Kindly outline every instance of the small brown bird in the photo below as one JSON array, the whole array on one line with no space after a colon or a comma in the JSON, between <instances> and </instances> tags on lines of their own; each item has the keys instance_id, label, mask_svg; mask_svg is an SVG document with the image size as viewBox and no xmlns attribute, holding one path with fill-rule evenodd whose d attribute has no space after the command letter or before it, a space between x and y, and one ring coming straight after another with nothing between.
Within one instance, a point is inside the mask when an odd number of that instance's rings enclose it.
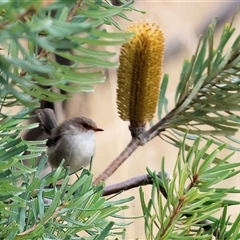
<instances>
[{"instance_id":1,"label":"small brown bird","mask_svg":"<svg viewBox=\"0 0 240 240\"><path fill-rule=\"evenodd\" d=\"M96 123L90 119L83 117L76 117L71 119L65 120L62 124L58 125L55 115L52 109L46 108L36 110L36 112L40 121L40 124L43 129L49 136L46 144L48 148L47 149L48 160L50 164L53 168L57 168L60 164L63 158L65 161L63 166L70 166L70 171L74 172L85 166L89 164L92 157L95 153L95 132L104 130L97 127Z\"/></svg>"}]
</instances>

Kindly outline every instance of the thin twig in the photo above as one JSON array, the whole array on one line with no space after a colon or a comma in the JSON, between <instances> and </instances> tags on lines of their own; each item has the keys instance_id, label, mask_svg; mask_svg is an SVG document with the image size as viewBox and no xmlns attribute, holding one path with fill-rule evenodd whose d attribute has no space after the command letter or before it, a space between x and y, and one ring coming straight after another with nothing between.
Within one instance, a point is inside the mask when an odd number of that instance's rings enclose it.
<instances>
[{"instance_id":1,"label":"thin twig","mask_svg":"<svg viewBox=\"0 0 240 240\"><path fill-rule=\"evenodd\" d=\"M115 184L107 186L103 189L103 191L102 196L106 196L129 190L140 186L151 185L153 184L153 181L150 175L146 174L138 176L137 176L122 182ZM171 216L171 219L169 223L163 231L163 232L162 236L169 228L174 221L175 216L180 212L183 205L184 199L182 198L183 199L179 199L179 201L178 205L174 210ZM212 229L213 223L206 219L201 221L197 222L198 225L202 227L205 231L209 231ZM20 236L25 235L33 231L38 225L39 224L35 225L31 228L19 234L15 239L19 239ZM53 219L58 213L64 205L62 203L56 210L52 216L43 223L45 223L51 219ZM166 191L163 186L159 185L159 190L166 200L167 198L168 200L168 196ZM190 184L186 189L186 191L188 191L193 187L195 186L196 179L194 178ZM217 227L213 232L213 236L216 236L214 237L220 236L220 231ZM44 198L44 202L48 205L50 205L52 201L52 200ZM182 216L189 218L193 215L190 214L182 214ZM156 175L161 179L162 175L161 171ZM62 184L58 184L54 187L60 188ZM165 173L167 179L170 179L169 174ZM37 192L36 191L35 196L37 196ZM46 187L51 187L52 189L52 186L48 186ZM10 202L6 203L10 205Z\"/></svg>"},{"instance_id":2,"label":"thin twig","mask_svg":"<svg viewBox=\"0 0 240 240\"><path fill-rule=\"evenodd\" d=\"M156 124L147 131L142 133L137 137L132 139L131 141L121 153L104 171L94 180L94 184L98 184L100 181L104 181L111 176L124 161L140 146L142 146L155 137L159 135L159 133L165 130L167 124L174 114L173 114L176 109L176 106L175 108Z\"/></svg>"},{"instance_id":3,"label":"thin twig","mask_svg":"<svg viewBox=\"0 0 240 240\"><path fill-rule=\"evenodd\" d=\"M169 220L166 226L166 227L163 228L161 233L160 237L162 237L167 233L170 228L171 228L172 224L174 224L175 220L181 211L182 207L183 207L184 201L185 199L184 198L180 199L179 198L178 205L176 207L175 206L169 217Z\"/></svg>"},{"instance_id":4,"label":"thin twig","mask_svg":"<svg viewBox=\"0 0 240 240\"><path fill-rule=\"evenodd\" d=\"M182 107L182 105L184 105L184 102L188 100L189 93L183 99L179 101L173 109L163 118L157 123L153 126L147 131L145 131L137 136L136 138L133 138L134 141L138 141L136 148L130 149L129 150L129 144L122 153L112 162L94 182L96 184L100 182L105 180L112 175L121 164L126 160L126 156L124 153L125 151L133 153L136 150L138 146L142 146L157 136L163 131L167 128L169 128L171 124L171 122L174 118L178 117L179 113L183 112L188 108L190 103L195 101L194 100L199 97L197 93L196 96L189 100L189 104L185 104L186 106ZM213 82L217 81L216 77L217 73L213 76ZM208 86L209 82L203 86L205 87ZM237 58L238 56L239 55L235 56ZM131 155L129 153L129 155L127 157ZM232 61L234 60L233 58Z\"/></svg>"},{"instance_id":5,"label":"thin twig","mask_svg":"<svg viewBox=\"0 0 240 240\"><path fill-rule=\"evenodd\" d=\"M144 174L144 175L137 176L122 182L116 184L110 185L105 187L103 191L102 196L106 196L118 193L122 191L126 191L137 187L153 184L152 178L148 174ZM183 199L180 199L178 205L173 212L170 218L171 219L165 229L163 229L163 232L162 237L164 234L169 228L173 222L176 215L180 212L183 205ZM206 231L208 231L212 229L212 225L213 225L209 220L205 219L206 220L199 221L197 224L201 226ZM160 191L166 200L168 197L166 190L161 185L160 184L159 189ZM213 236L217 237L220 233L220 231L217 227L213 232ZM190 189L192 185L193 188L194 184L195 183L192 183L186 188L188 192ZM188 218L192 216L191 214L184 214L182 215ZM156 175L161 179L162 174L160 172Z\"/></svg>"},{"instance_id":6,"label":"thin twig","mask_svg":"<svg viewBox=\"0 0 240 240\"><path fill-rule=\"evenodd\" d=\"M193 174L191 178L191 182L190 183L187 187L185 191L188 192L191 188L196 187L196 186L198 183L199 179L199 175L197 174ZM202 228L206 231L207 231L211 230L212 226L212 224L209 220L205 219L201 221L196 224L202 225ZM220 230L217 228L216 228L213 233L213 237L214 236L216 237L220 235ZM193 215L189 214L183 214L187 217L191 217Z\"/></svg>"},{"instance_id":7,"label":"thin twig","mask_svg":"<svg viewBox=\"0 0 240 240\"><path fill-rule=\"evenodd\" d=\"M135 151L140 144L140 142L138 138L132 138L132 139L126 147L121 153L106 169L94 180L93 184L95 185L99 183L100 181L104 181L113 174L124 161Z\"/></svg>"},{"instance_id":8,"label":"thin twig","mask_svg":"<svg viewBox=\"0 0 240 240\"><path fill-rule=\"evenodd\" d=\"M122 182L116 184L110 185L105 187L103 191L103 196L107 196L109 195L118 193L122 191L126 191L131 189L134 188L141 186L149 185L153 183L152 179L149 174L145 174L143 175L137 176ZM162 186L159 186L159 188L164 197L167 198L167 194L165 190ZM161 174L160 172L156 175L160 178L161 178Z\"/></svg>"},{"instance_id":9,"label":"thin twig","mask_svg":"<svg viewBox=\"0 0 240 240\"><path fill-rule=\"evenodd\" d=\"M74 7L72 9L67 18L67 22L70 22L75 14L78 8L80 8L82 3L82 0L78 0Z\"/></svg>"}]
</instances>

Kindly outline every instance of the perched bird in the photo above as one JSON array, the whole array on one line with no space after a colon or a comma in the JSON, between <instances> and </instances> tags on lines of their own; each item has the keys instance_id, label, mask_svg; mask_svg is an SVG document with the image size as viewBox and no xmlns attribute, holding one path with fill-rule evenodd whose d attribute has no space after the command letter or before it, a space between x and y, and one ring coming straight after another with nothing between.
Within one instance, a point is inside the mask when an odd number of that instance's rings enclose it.
<instances>
[{"instance_id":1,"label":"perched bird","mask_svg":"<svg viewBox=\"0 0 240 240\"><path fill-rule=\"evenodd\" d=\"M57 168L60 164L63 158L65 161L63 166L70 166L70 172L74 172L85 166L89 164L91 159L95 152L95 132L104 130L97 127L96 123L92 120L85 117L76 117L66 120L59 125L58 124L53 110L49 108L36 110L42 129L49 135L48 139L46 143L47 149L48 161L52 168Z\"/></svg>"}]
</instances>

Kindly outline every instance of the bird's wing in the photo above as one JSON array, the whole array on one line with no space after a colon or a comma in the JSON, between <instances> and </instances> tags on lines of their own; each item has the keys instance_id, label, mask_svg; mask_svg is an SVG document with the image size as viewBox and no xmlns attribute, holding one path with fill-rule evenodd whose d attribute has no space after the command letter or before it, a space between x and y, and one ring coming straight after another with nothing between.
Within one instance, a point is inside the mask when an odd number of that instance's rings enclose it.
<instances>
[{"instance_id":1,"label":"bird's wing","mask_svg":"<svg viewBox=\"0 0 240 240\"><path fill-rule=\"evenodd\" d=\"M59 127L55 127L57 128L52 129L51 134L48 139L46 143L47 146L50 147L56 145L59 140L61 137L61 128Z\"/></svg>"},{"instance_id":2,"label":"bird's wing","mask_svg":"<svg viewBox=\"0 0 240 240\"><path fill-rule=\"evenodd\" d=\"M46 109L37 109L36 112L40 121L40 124L43 130L49 135L51 135L51 133L52 129L56 128L58 125L55 115L53 110L49 108L44 108Z\"/></svg>"}]
</instances>

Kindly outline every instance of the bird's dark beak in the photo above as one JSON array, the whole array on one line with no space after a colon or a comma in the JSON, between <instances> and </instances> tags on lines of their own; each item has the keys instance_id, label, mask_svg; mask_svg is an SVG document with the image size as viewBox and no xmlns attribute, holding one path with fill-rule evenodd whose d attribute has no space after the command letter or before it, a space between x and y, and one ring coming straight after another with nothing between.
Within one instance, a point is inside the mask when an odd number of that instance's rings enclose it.
<instances>
[{"instance_id":1,"label":"bird's dark beak","mask_svg":"<svg viewBox=\"0 0 240 240\"><path fill-rule=\"evenodd\" d=\"M97 128L92 129L95 131L105 131L103 129Z\"/></svg>"}]
</instances>

